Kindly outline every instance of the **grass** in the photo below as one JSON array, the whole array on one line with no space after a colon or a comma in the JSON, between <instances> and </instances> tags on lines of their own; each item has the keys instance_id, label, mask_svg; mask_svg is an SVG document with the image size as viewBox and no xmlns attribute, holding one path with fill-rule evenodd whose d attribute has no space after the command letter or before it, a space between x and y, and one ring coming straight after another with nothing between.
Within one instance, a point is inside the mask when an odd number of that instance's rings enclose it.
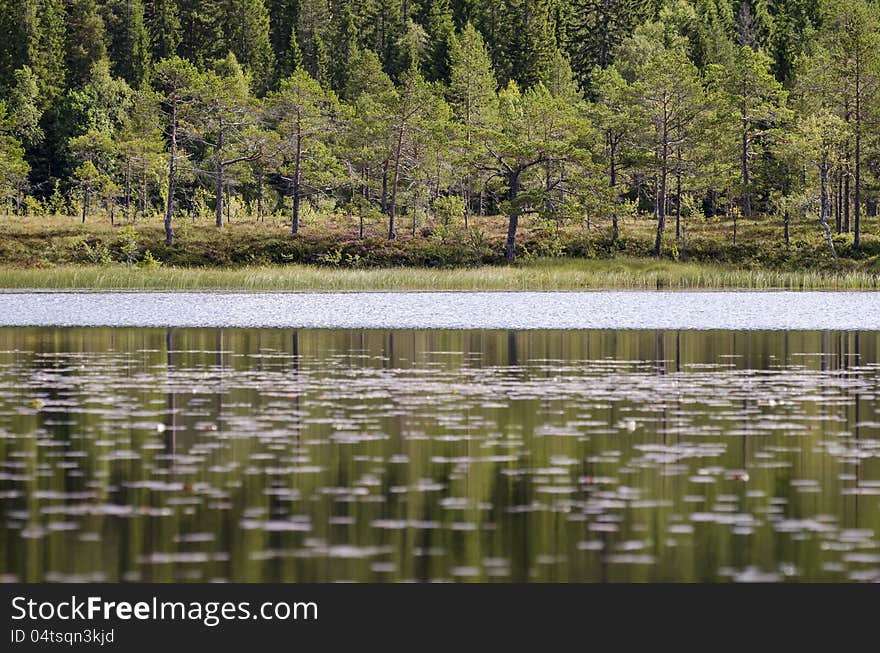
<instances>
[{"instance_id":1,"label":"grass","mask_svg":"<svg viewBox=\"0 0 880 653\"><path fill-rule=\"evenodd\" d=\"M0 289L86 289L183 290L216 289L301 291L310 290L550 290L619 288L880 289L880 218L865 216L862 250L853 251L851 234L834 236L840 259L834 262L816 222L804 219L793 221L791 247L784 244L778 219L765 216L738 223L736 244L732 239L732 222L719 217L688 223L686 242L676 243L673 231L667 232L665 253L659 259L651 256L654 222L647 216L622 222L620 243L612 247L607 224L593 220L591 228L574 221L558 227L532 218L524 219L517 239L522 251L515 266L503 263L504 219L497 216L472 216L470 231L456 225L420 224L415 236L405 232L392 242L385 238L383 219L368 221L364 240L357 237L357 218L312 214L304 218L302 232L293 238L284 219L240 220L216 229L210 221L185 218L176 220L177 243L167 248L159 216L135 221L138 259L148 252L163 264L158 268L127 268L118 262L122 257L120 226L112 226L106 217L93 217L84 225L70 216L34 217L0 216Z\"/></svg>"},{"instance_id":2,"label":"grass","mask_svg":"<svg viewBox=\"0 0 880 653\"><path fill-rule=\"evenodd\" d=\"M608 260L587 260L545 259L513 266L485 266L451 269L417 268L341 269L298 264L283 266L258 266L229 269L189 268L128 269L123 266L64 266L40 269L0 267L0 289L162 290L325 291L410 290L497 290L651 289L743 288L748 289L880 289L880 275L863 271L832 273L817 271L793 272L743 269L695 263L658 262L621 258Z\"/></svg>"}]
</instances>

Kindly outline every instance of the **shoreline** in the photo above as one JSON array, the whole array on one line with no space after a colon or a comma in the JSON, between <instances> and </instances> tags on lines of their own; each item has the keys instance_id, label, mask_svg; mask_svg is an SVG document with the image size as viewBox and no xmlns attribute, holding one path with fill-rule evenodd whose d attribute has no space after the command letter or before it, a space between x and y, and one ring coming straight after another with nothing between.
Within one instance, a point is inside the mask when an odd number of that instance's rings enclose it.
<instances>
[{"instance_id":1,"label":"shoreline","mask_svg":"<svg viewBox=\"0 0 880 653\"><path fill-rule=\"evenodd\" d=\"M800 272L738 268L733 266L624 258L609 259L542 259L512 266L494 265L453 268L389 267L365 268L341 268L304 264L241 267L185 268L181 267L129 268L116 264L107 266L85 265L68 265L44 268L0 267L0 293L32 292L183 291L271 292L415 292L628 290L770 290L797 291L820 290L880 290L880 274L866 271L827 272L812 270Z\"/></svg>"}]
</instances>

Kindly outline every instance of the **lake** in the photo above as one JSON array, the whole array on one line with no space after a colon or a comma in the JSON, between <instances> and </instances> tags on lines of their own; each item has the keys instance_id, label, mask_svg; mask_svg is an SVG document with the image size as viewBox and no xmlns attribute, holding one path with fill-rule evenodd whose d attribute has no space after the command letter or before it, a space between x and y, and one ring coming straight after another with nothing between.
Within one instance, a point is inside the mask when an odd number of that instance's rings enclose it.
<instances>
[{"instance_id":1,"label":"lake","mask_svg":"<svg viewBox=\"0 0 880 653\"><path fill-rule=\"evenodd\" d=\"M863 581L880 579L880 342L876 294L852 293L438 293L432 313L429 294L36 293L0 295L0 371L0 579L19 581L783 581Z\"/></svg>"}]
</instances>

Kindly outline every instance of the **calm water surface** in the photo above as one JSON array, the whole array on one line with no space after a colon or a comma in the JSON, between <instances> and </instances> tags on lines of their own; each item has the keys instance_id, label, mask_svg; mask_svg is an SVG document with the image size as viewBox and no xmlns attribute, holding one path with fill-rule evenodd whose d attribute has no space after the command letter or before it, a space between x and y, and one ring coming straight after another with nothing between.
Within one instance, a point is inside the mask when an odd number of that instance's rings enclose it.
<instances>
[{"instance_id":1,"label":"calm water surface","mask_svg":"<svg viewBox=\"0 0 880 653\"><path fill-rule=\"evenodd\" d=\"M26 327L0 329L0 578L25 581L126 580L332 581L694 581L805 580L853 581L880 580L880 332L827 330L780 331L566 330L163 329ZM3 296L2 320L13 321L7 309L29 310ZM66 301L77 296L39 295L40 301ZM86 304L68 320L88 319Z\"/></svg>"},{"instance_id":2,"label":"calm water surface","mask_svg":"<svg viewBox=\"0 0 880 653\"><path fill-rule=\"evenodd\" d=\"M470 292L272 293L187 292L20 293L0 294L0 326L46 326L215 327L238 328L269 327L305 328L470 329L709 329L752 330L791 329L880 330L880 292L692 292L594 291L590 292Z\"/></svg>"}]
</instances>

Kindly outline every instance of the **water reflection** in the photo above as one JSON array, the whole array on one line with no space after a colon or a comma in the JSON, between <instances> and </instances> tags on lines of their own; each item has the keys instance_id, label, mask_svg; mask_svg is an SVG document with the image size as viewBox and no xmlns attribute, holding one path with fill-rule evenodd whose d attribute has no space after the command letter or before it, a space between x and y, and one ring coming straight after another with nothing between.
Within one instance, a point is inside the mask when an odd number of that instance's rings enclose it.
<instances>
[{"instance_id":1,"label":"water reflection","mask_svg":"<svg viewBox=\"0 0 880 653\"><path fill-rule=\"evenodd\" d=\"M875 580L880 578L880 422L878 411L880 334L876 332L437 331L0 328L0 575L9 580L246 581L400 580L507 581Z\"/></svg>"}]
</instances>

